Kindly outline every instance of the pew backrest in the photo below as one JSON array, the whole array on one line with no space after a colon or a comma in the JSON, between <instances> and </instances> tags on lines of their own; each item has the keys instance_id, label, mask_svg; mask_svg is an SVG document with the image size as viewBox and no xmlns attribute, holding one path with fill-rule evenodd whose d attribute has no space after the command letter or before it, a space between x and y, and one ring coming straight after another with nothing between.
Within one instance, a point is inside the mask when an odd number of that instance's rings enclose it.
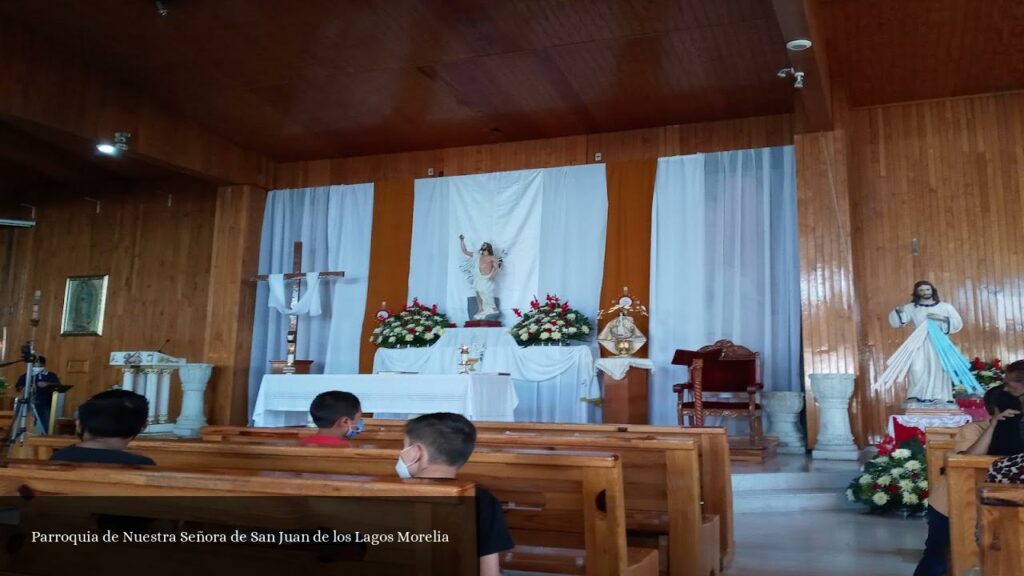
<instances>
[{"instance_id":1,"label":"pew backrest","mask_svg":"<svg viewBox=\"0 0 1024 576\"><path fill-rule=\"evenodd\" d=\"M982 574L1024 574L1024 485L984 484L978 490L979 512L979 525L980 531L978 544Z\"/></svg>"},{"instance_id":2,"label":"pew backrest","mask_svg":"<svg viewBox=\"0 0 1024 576\"><path fill-rule=\"evenodd\" d=\"M978 517L977 490L985 481L989 467L997 458L993 456L956 455L951 453L946 456L945 468L949 489L949 512L952 566L951 574L962 574L968 570L979 565L979 556L975 538Z\"/></svg>"}]
</instances>

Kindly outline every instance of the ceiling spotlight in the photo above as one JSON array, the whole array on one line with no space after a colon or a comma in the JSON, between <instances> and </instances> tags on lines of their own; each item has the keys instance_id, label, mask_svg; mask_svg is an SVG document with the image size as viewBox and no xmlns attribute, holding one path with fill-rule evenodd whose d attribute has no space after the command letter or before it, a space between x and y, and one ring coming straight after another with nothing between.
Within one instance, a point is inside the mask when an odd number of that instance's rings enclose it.
<instances>
[{"instance_id":1,"label":"ceiling spotlight","mask_svg":"<svg viewBox=\"0 0 1024 576\"><path fill-rule=\"evenodd\" d=\"M805 39L798 39L787 42L786 47L788 50L797 52L805 50L812 46L812 41Z\"/></svg>"},{"instance_id":2,"label":"ceiling spotlight","mask_svg":"<svg viewBox=\"0 0 1024 576\"><path fill-rule=\"evenodd\" d=\"M128 150L128 141L131 137L130 132L115 132L113 143L103 142L99 143L96 147L97 151L103 154L111 156L115 156Z\"/></svg>"}]
</instances>

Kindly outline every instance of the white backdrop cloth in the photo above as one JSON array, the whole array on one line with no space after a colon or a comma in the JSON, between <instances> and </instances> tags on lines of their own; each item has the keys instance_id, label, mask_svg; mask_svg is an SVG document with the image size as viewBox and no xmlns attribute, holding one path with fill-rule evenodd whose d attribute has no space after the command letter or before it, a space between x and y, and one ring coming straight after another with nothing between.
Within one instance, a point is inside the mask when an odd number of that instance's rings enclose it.
<instances>
[{"instance_id":1,"label":"white backdrop cloth","mask_svg":"<svg viewBox=\"0 0 1024 576\"><path fill-rule=\"evenodd\" d=\"M655 424L675 424L677 420L672 384L686 380L686 368L670 365L675 349L695 349L724 338L761 353L764 390L800 390L800 305L795 170L792 146L780 147L663 158L658 161L652 219L650 356L658 368L651 380L651 421Z\"/></svg>"},{"instance_id":2,"label":"white backdrop cloth","mask_svg":"<svg viewBox=\"0 0 1024 576\"><path fill-rule=\"evenodd\" d=\"M590 346L547 346L519 347L505 328L448 328L434 346L425 348L377 349L374 360L374 372L414 372L422 374L457 374L460 360L460 346L470 346L472 356L482 358L475 369L480 373L507 373L511 375L519 402L515 412L515 421L586 423L595 419L592 409L580 398L598 398L601 394L594 367L594 358Z\"/></svg>"},{"instance_id":3,"label":"white backdrop cloth","mask_svg":"<svg viewBox=\"0 0 1024 576\"><path fill-rule=\"evenodd\" d=\"M603 273L608 204L604 164L424 179L416 180L408 295L428 304L437 303L457 325L468 320L467 299L475 294L460 266L467 257L460 250L458 235L465 234L467 249L477 251L483 242L491 242L498 256L504 255L503 266L496 280L496 293L505 324L513 323L512 308L525 308L535 295L543 298L546 293L557 294L589 317L594 318L598 309Z\"/></svg>"},{"instance_id":4,"label":"white backdrop cloth","mask_svg":"<svg viewBox=\"0 0 1024 576\"><path fill-rule=\"evenodd\" d=\"M293 242L302 241L302 269L308 272L345 271L345 278L321 279L319 286L322 314L314 317L304 316L299 319L297 358L314 360L313 372L338 373L357 373L368 282L370 246L373 211L373 184L350 185L271 191L267 199L262 231L259 267L259 274L275 274L292 272ZM269 371L269 360L285 359L288 317L268 307L269 286L260 282L257 289L249 381L249 411L251 415L263 375Z\"/></svg>"},{"instance_id":5,"label":"white backdrop cloth","mask_svg":"<svg viewBox=\"0 0 1024 576\"><path fill-rule=\"evenodd\" d=\"M461 414L472 420L512 421L517 401L515 390L507 376L489 375L267 375L263 377L253 416L253 425L272 427L306 425L310 417L309 408L312 401L320 392L339 390L350 392L359 397L362 410L376 415L393 414L403 417L436 412L452 412Z\"/></svg>"}]
</instances>

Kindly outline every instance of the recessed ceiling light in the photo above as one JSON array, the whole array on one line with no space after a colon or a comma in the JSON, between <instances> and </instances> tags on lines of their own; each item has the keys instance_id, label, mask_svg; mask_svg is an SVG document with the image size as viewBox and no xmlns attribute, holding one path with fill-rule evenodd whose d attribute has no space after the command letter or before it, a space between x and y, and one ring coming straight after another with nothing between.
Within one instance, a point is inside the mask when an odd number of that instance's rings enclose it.
<instances>
[{"instance_id":1,"label":"recessed ceiling light","mask_svg":"<svg viewBox=\"0 0 1024 576\"><path fill-rule=\"evenodd\" d=\"M107 143L101 143L96 146L97 151L103 154L112 156L116 154L118 150L114 145Z\"/></svg>"},{"instance_id":2,"label":"recessed ceiling light","mask_svg":"<svg viewBox=\"0 0 1024 576\"><path fill-rule=\"evenodd\" d=\"M812 46L812 41L805 39L798 39L787 42L786 46L788 50L793 51L802 51L807 49Z\"/></svg>"}]
</instances>

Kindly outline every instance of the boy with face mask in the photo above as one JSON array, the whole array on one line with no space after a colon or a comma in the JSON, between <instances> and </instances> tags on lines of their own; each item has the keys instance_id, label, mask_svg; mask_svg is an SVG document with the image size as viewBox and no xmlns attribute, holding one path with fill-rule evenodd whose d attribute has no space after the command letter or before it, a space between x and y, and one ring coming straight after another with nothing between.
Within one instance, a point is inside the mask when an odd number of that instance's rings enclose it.
<instances>
[{"instance_id":1,"label":"boy with face mask","mask_svg":"<svg viewBox=\"0 0 1024 576\"><path fill-rule=\"evenodd\" d=\"M36 388L33 399L34 405L41 421L37 423L37 428L44 428L49 432L49 427L54 386L62 384L57 374L46 369L46 358L38 355L36 361L31 368L35 378ZM25 388L26 378L22 373L16 384L16 389L19 393Z\"/></svg>"},{"instance_id":2,"label":"boy with face mask","mask_svg":"<svg viewBox=\"0 0 1024 576\"><path fill-rule=\"evenodd\" d=\"M470 457L475 447L476 433L474 425L463 416L452 413L435 413L421 416L409 421L405 426L405 442L396 464L396 471L401 478L454 479L459 469ZM500 576L499 552L513 549L514 545L505 523L500 501L486 489L478 485L476 489L477 543L481 576Z\"/></svg>"},{"instance_id":3,"label":"boy with face mask","mask_svg":"<svg viewBox=\"0 0 1024 576\"><path fill-rule=\"evenodd\" d=\"M349 441L364 430L360 400L353 393L339 391L327 391L316 396L310 406L310 414L318 430L317 434L301 439L299 444L307 446L321 445L349 447Z\"/></svg>"}]
</instances>

